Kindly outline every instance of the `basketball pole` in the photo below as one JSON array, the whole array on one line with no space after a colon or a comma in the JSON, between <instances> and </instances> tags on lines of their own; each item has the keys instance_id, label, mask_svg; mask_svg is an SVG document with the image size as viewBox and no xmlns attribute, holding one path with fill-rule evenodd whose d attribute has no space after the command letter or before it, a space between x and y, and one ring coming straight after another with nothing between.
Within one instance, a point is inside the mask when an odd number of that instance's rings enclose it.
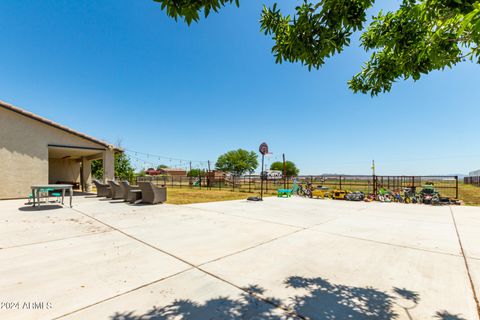
<instances>
[{"instance_id":1,"label":"basketball pole","mask_svg":"<svg viewBox=\"0 0 480 320\"><path fill-rule=\"evenodd\" d=\"M263 202L263 189L264 173L264 155L262 152L262 164L261 169L262 167L261 172L261 194L260 198Z\"/></svg>"}]
</instances>

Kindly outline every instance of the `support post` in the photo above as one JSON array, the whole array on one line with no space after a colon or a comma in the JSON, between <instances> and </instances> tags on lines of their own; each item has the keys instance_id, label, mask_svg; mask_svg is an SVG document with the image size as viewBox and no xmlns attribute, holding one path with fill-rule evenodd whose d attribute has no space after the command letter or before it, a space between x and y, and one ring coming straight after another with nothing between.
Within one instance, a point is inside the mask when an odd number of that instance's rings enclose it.
<instances>
[{"instance_id":1,"label":"support post","mask_svg":"<svg viewBox=\"0 0 480 320\"><path fill-rule=\"evenodd\" d=\"M103 179L105 184L109 180L114 180L115 176L114 163L115 163L114 150L110 149L108 149L103 152Z\"/></svg>"},{"instance_id":2,"label":"support post","mask_svg":"<svg viewBox=\"0 0 480 320\"><path fill-rule=\"evenodd\" d=\"M458 176L455 176L456 186L456 199L458 199L459 195L459 189L458 180Z\"/></svg>"},{"instance_id":3,"label":"support post","mask_svg":"<svg viewBox=\"0 0 480 320\"><path fill-rule=\"evenodd\" d=\"M81 170L82 178L82 191L85 192L91 192L91 160L89 160L85 157L82 157L81 166L82 164L82 172Z\"/></svg>"}]
</instances>

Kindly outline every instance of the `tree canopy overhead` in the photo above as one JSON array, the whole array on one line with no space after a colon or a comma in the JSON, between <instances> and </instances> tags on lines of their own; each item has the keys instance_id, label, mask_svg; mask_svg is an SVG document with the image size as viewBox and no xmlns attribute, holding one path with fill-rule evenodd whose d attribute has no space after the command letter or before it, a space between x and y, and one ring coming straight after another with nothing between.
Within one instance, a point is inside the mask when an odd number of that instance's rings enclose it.
<instances>
[{"instance_id":1,"label":"tree canopy overhead","mask_svg":"<svg viewBox=\"0 0 480 320\"><path fill-rule=\"evenodd\" d=\"M265 34L272 37L274 43L272 51L277 63L288 62L299 62L309 68L320 69L327 59L342 52L345 47L350 45L351 38L355 31L361 30L360 41L363 48L371 53L370 59L362 66L360 71L348 81L349 88L355 92L368 93L372 95L390 91L394 81L405 79L418 80L421 76L435 70L442 70L467 59L480 64L480 0L405 0L396 11L385 12L381 11L367 23L367 10L374 5L374 0L306 0L300 5L296 6L294 15L284 14L276 3L270 7L265 6L261 14L260 27ZM231 4L239 6L241 0L153 0L159 3L170 17L183 19L189 24L200 19L202 13L206 18L212 11L217 12L223 7Z\"/></svg>"}]
</instances>

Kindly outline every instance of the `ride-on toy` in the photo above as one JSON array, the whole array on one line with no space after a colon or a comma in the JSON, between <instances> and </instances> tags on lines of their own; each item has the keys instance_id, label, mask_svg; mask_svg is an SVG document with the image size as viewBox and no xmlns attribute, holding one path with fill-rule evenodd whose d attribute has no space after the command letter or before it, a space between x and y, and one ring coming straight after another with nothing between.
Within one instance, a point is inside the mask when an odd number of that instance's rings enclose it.
<instances>
[{"instance_id":1,"label":"ride-on toy","mask_svg":"<svg viewBox=\"0 0 480 320\"><path fill-rule=\"evenodd\" d=\"M277 192L277 197L291 197L293 192L292 193L292 189L278 189Z\"/></svg>"},{"instance_id":2,"label":"ride-on toy","mask_svg":"<svg viewBox=\"0 0 480 320\"><path fill-rule=\"evenodd\" d=\"M419 194L419 202L426 204L439 204L440 202L440 195L438 191L433 187L433 184L425 184Z\"/></svg>"},{"instance_id":3,"label":"ride-on toy","mask_svg":"<svg viewBox=\"0 0 480 320\"><path fill-rule=\"evenodd\" d=\"M328 187L318 186L318 187L312 190L312 197L320 198L324 199L324 198L328 197L328 193L329 189Z\"/></svg>"},{"instance_id":4,"label":"ride-on toy","mask_svg":"<svg viewBox=\"0 0 480 320\"><path fill-rule=\"evenodd\" d=\"M347 194L351 192L347 190L334 190L329 193L330 198L338 200L344 200Z\"/></svg>"},{"instance_id":5,"label":"ride-on toy","mask_svg":"<svg viewBox=\"0 0 480 320\"><path fill-rule=\"evenodd\" d=\"M352 201L362 201L365 199L365 195L363 192L357 191L355 192L351 192L346 194L345 199L345 200Z\"/></svg>"},{"instance_id":6,"label":"ride-on toy","mask_svg":"<svg viewBox=\"0 0 480 320\"><path fill-rule=\"evenodd\" d=\"M298 192L299 187L297 184L296 180L294 180L292 187L292 189L278 189L277 192L277 197L290 197L294 194Z\"/></svg>"}]
</instances>

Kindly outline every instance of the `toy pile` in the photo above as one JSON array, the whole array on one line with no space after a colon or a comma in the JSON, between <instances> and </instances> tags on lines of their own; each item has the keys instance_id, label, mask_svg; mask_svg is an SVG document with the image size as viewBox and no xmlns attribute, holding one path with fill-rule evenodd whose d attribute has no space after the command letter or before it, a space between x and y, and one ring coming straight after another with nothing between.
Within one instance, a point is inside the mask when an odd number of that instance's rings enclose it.
<instances>
[{"instance_id":1,"label":"toy pile","mask_svg":"<svg viewBox=\"0 0 480 320\"><path fill-rule=\"evenodd\" d=\"M352 201L364 201L369 202L374 201L385 202L410 203L414 203L436 205L457 205L461 204L459 200L449 197L442 197L438 191L434 188L433 183L428 183L423 186L420 192L416 193L416 187L409 187L399 191L394 191L388 190L382 187L378 190L377 194L366 194L360 191L355 191L353 192L348 190L332 189L321 186L314 187L312 183L307 183L305 184L299 184L296 194L300 196L311 198L332 199Z\"/></svg>"}]
</instances>

